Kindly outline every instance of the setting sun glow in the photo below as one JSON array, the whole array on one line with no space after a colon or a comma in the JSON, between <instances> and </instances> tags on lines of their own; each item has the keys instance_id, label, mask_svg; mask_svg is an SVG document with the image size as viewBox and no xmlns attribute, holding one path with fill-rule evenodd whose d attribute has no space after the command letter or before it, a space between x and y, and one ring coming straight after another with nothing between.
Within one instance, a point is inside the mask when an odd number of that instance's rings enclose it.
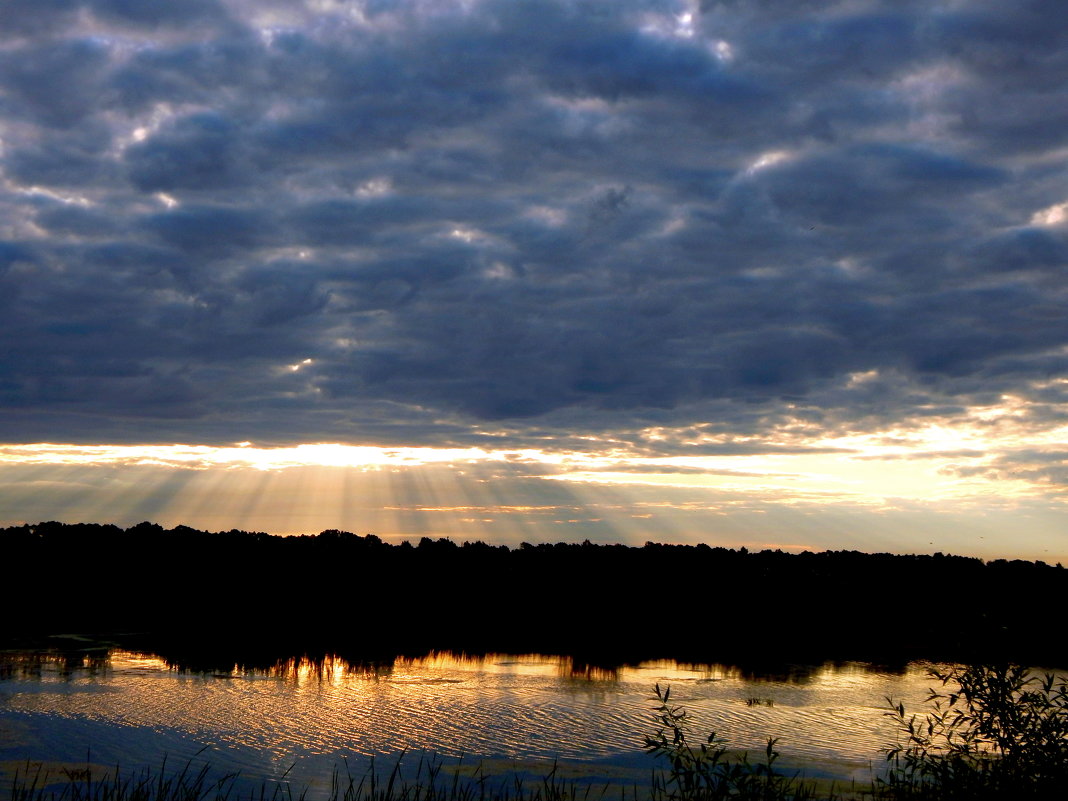
<instances>
[{"instance_id":1,"label":"setting sun glow","mask_svg":"<svg viewBox=\"0 0 1068 801\"><path fill-rule=\"evenodd\" d=\"M210 528L240 527L279 533L313 533L326 528L347 528L397 539L426 536L503 542L595 539L642 543L647 539L818 549L851 543L848 519L865 511L865 537L887 537L879 546L888 550L967 550L993 556L1008 551L993 529L1011 515L1028 522L1034 556L1062 558L1054 537L1065 496L1049 493L1049 471L1057 466L1068 427L1054 422L1043 428L1025 427L1028 404L1007 395L1000 404L972 409L962 416L881 430L812 437L800 423L784 425L762 437L729 437L701 427L643 429L625 441L583 437L584 449L449 447L393 447L323 443L268 447L241 441L230 446L25 444L0 446L0 466L9 508L39 508L38 516L132 522L149 518ZM972 521L968 533L951 536L930 524L934 521ZM879 535L879 525L900 528L903 520L914 527L910 535ZM796 534L787 542L774 532L788 524Z\"/></svg>"}]
</instances>

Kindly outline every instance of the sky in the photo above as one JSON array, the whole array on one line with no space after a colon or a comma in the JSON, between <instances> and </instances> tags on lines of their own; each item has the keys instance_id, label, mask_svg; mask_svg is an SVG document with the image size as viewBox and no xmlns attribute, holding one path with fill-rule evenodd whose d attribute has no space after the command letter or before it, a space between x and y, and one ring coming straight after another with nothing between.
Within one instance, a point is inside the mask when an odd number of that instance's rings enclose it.
<instances>
[{"instance_id":1,"label":"sky","mask_svg":"<svg viewBox=\"0 0 1068 801\"><path fill-rule=\"evenodd\" d=\"M5 0L0 6L0 522L83 521L309 533L335 527L396 541L426 536L489 541L701 542L732 547L948 553L1055 561L1068 558L1068 79L1068 22L1060 0L841 0L185 0Z\"/></svg>"}]
</instances>

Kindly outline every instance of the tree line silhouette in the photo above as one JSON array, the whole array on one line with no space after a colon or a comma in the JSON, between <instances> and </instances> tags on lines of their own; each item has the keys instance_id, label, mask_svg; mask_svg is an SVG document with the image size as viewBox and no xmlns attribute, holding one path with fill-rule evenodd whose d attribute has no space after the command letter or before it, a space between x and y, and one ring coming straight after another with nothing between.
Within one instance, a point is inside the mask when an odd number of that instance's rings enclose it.
<instances>
[{"instance_id":1,"label":"tree line silhouette","mask_svg":"<svg viewBox=\"0 0 1068 801\"><path fill-rule=\"evenodd\" d=\"M1059 614L1068 591L1068 570L1041 562L994 560L947 555L902 555L840 551L794 553L651 543L640 546L557 543L510 547L429 538L392 545L378 537L331 530L312 536L279 536L234 530L215 534L181 526L171 529L147 522L124 529L115 525L44 523L0 528L0 551L7 607L0 624L0 644L25 642L60 633L81 633L164 654L184 665L265 665L290 655L335 653L356 662L443 649L462 652L563 653L594 664L613 665L655 658L751 665L857 660L896 666L915 659L975 662L1003 660L1043 666L1068 666L1068 646L1060 635Z\"/></svg>"}]
</instances>

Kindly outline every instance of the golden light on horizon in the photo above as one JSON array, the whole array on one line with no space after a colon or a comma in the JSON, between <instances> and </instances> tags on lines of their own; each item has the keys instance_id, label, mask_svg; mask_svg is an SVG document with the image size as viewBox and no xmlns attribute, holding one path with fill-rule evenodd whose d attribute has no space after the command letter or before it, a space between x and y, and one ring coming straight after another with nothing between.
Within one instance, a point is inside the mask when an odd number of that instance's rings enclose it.
<instances>
[{"instance_id":1,"label":"golden light on horizon","mask_svg":"<svg viewBox=\"0 0 1068 801\"><path fill-rule=\"evenodd\" d=\"M864 547L855 531L899 550L916 550L954 536L945 551L970 547L1009 515L1031 527L1027 545L1038 553L1061 552L1058 521L1068 497L1058 482L1068 430L1054 415L1043 421L1026 401L1007 395L994 404L967 409L965 413L864 430L814 431L799 415L757 435L722 435L711 425L659 426L602 436L569 437L569 448L388 446L338 443L307 443L275 447L242 442L221 446L181 444L130 445L44 443L0 445L0 499L10 522L123 520L128 524L145 520L223 530L239 528L292 535L334 528L375 533L391 541L427 536L515 545L523 541L698 541L712 533L724 544L782 544L815 550L835 541ZM509 441L490 432L479 433L492 443Z\"/></svg>"},{"instance_id":2,"label":"golden light on horizon","mask_svg":"<svg viewBox=\"0 0 1068 801\"><path fill-rule=\"evenodd\" d=\"M223 446L178 444L120 445L84 445L45 443L0 446L0 465L154 466L199 471L254 471L269 473L297 468L336 468L372 472L436 467L459 471L476 466L530 467L530 478L579 484L632 485L782 494L785 500L806 493L816 504L840 496L864 503L896 497L924 500L955 499L990 493L994 485L1002 498L1025 497L1050 488L1022 474L994 470L997 460L1025 450L1035 453L1058 448L1068 439L1067 425L1052 425L1036 430L1025 421L1027 407L1021 400L1006 396L1000 405L974 408L957 420L933 420L924 424L812 437L785 426L761 438L718 435L687 429L650 428L637 433L642 442L666 455L620 441L585 437L589 450L418 446L406 447L315 443L270 447L244 442ZM448 507L460 506L453 496L422 505ZM430 483L425 492L433 494L437 489Z\"/></svg>"}]
</instances>

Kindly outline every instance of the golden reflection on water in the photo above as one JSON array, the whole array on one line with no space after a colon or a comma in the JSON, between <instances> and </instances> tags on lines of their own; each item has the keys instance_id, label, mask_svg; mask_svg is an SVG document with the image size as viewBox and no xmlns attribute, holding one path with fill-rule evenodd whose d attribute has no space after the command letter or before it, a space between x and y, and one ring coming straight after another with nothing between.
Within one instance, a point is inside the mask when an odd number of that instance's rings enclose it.
<instances>
[{"instance_id":1,"label":"golden reflection on water","mask_svg":"<svg viewBox=\"0 0 1068 801\"><path fill-rule=\"evenodd\" d=\"M0 680L66 680L78 674L93 675L107 671L111 664L110 653L104 649L94 649L90 651L64 652L9 651L0 653Z\"/></svg>"},{"instance_id":2,"label":"golden reflection on water","mask_svg":"<svg viewBox=\"0 0 1068 801\"><path fill-rule=\"evenodd\" d=\"M543 677L549 679L582 679L590 681L617 681L620 677L620 669L590 665L566 656L531 654L484 654L472 655L447 652L432 652L426 656L416 657L399 656L389 663L351 663L337 656L327 656L317 659L303 657L284 660L261 672L265 675L293 682L299 685L311 683L338 685L355 679L367 679L400 682L425 682L442 681L441 674L455 672L505 676ZM235 665L235 675L244 671Z\"/></svg>"},{"instance_id":3,"label":"golden reflection on water","mask_svg":"<svg viewBox=\"0 0 1068 801\"><path fill-rule=\"evenodd\" d=\"M299 687L314 683L321 684L325 683L336 686L353 677L357 672L357 668L340 658L330 656L319 660L311 660L306 657L294 658L282 661L265 671L266 675L294 683ZM239 669L235 667L235 674L240 673Z\"/></svg>"},{"instance_id":4,"label":"golden reflection on water","mask_svg":"<svg viewBox=\"0 0 1068 801\"><path fill-rule=\"evenodd\" d=\"M397 656L391 661L351 662L334 654L312 659L306 656L282 660L264 670L248 669L236 664L227 675L236 677L254 674L289 682L299 687L325 684L335 686L362 680L402 683L465 683L462 678L445 679L446 674L476 674L484 676L540 678L544 680L629 683L648 680L654 674L658 683L685 682L770 682L789 685L818 685L825 691L860 689L870 684L873 673L926 674L927 665L919 663L894 671L887 668L874 669L866 663L849 662L818 665L793 665L756 669L731 665L682 663L669 659L643 661L634 665L607 667L590 664L565 655L525 654L472 654L435 651L423 656ZM166 670L175 668L156 656L117 651L111 654L111 663L121 670Z\"/></svg>"},{"instance_id":5,"label":"golden reflection on water","mask_svg":"<svg viewBox=\"0 0 1068 801\"><path fill-rule=\"evenodd\" d=\"M415 751L515 760L634 760L641 752L644 735L653 733L653 685L671 686L672 698L691 712L697 734L717 731L734 748L761 749L769 736L779 737L783 754L830 764L867 765L894 736L883 715L884 697L892 694L918 710L930 683L919 664L899 672L876 672L857 664L800 667L760 678L739 666L691 665L664 659L611 668L588 665L566 656L432 653L377 662L351 662L339 657L287 659L262 670L233 669L203 673L183 672L155 655L115 650L108 657L0 654L0 723L8 712L63 732L64 719L122 726L99 730L97 736L129 737L132 731L166 731L216 748L241 749L277 764L312 758L333 759Z\"/></svg>"}]
</instances>

